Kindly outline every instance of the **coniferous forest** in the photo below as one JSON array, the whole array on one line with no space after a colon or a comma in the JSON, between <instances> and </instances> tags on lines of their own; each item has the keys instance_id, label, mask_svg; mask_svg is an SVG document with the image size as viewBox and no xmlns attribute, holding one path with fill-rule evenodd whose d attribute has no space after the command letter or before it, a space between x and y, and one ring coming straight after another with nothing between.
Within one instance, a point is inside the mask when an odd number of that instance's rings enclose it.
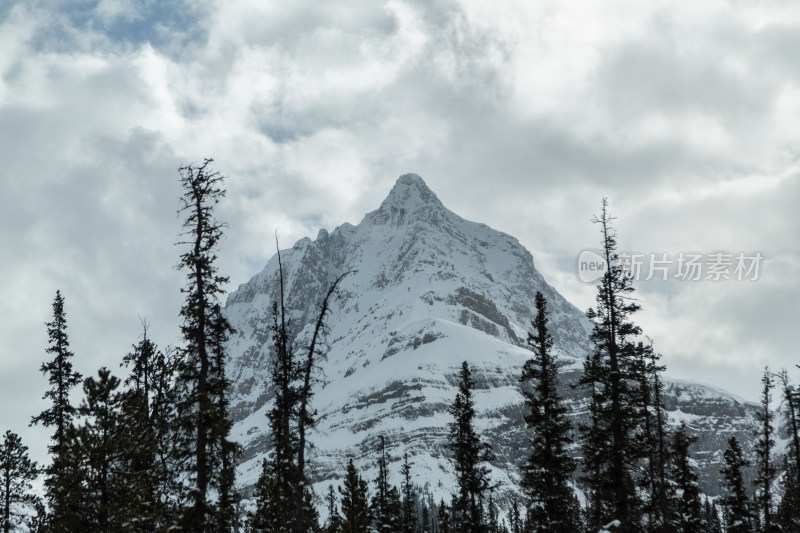
<instances>
[{"instance_id":1,"label":"coniferous forest","mask_svg":"<svg viewBox=\"0 0 800 533\"><path fill-rule=\"evenodd\" d=\"M587 317L594 323L581 381L568 384L588 391L587 422L572 428L567 406L557 391L560 380L547 299L539 292L530 304L535 311L526 342L531 355L519 375L528 443L519 472L523 494L518 500L497 502L498 484L491 477L493 450L476 423L475 375L467 361L459 368L457 392L449 403L446 452L454 481L448 497L435 499L412 481L414 462L405 453L398 472L391 474L385 437L372 455L378 474L366 480L351 458L342 471L338 489L315 495L308 454L316 421L314 366L326 356L325 325L344 274L331 283L319 305L310 343L298 342L286 309L282 266L279 298L272 304L270 381L262 385L275 396L263 422L272 438L255 487L242 487L235 477L242 450L231 437L230 380L226 375L227 343L233 332L220 303L228 278L218 271L217 253L227 225L216 217L215 208L225 195L224 177L206 162L180 168L182 233L178 240L178 268L185 276L184 303L178 313L182 341L178 347L160 348L149 336L146 319L129 353L119 355L119 369L101 368L88 377L73 369L77 355L70 352L67 294L55 293L42 371L47 408L30 419L50 432L47 464L34 464L19 436L7 430L0 443L0 495L2 531L70 532L479 533L611 532L763 533L800 531L800 396L785 370L776 374L764 368L756 450L749 456L733 436L721 457L721 496L709 499L701 492L691 450L694 439L685 425L668 426L664 397L664 364L635 319L640 308L632 281L618 262L617 237L606 199L595 220L606 267ZM777 427L789 435L785 449L778 447ZM745 471L752 466L756 474L752 484L746 482ZM770 407L782 400L781 421Z\"/></svg>"}]
</instances>

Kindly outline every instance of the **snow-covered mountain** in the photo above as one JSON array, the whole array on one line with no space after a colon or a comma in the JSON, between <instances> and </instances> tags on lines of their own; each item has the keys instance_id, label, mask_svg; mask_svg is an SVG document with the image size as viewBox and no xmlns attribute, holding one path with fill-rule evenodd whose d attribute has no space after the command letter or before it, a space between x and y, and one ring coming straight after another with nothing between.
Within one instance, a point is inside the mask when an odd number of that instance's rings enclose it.
<instances>
[{"instance_id":1,"label":"snow-covered mountain","mask_svg":"<svg viewBox=\"0 0 800 533\"><path fill-rule=\"evenodd\" d=\"M562 392L577 420L585 413L583 391L569 387L578 380L589 345L590 323L583 312L564 299L535 269L532 255L514 238L485 225L467 221L445 208L420 177L409 173L400 177L382 204L355 226L346 223L329 232L321 229L315 241L306 237L281 254L292 327L301 342L308 336L327 288L341 274L347 271L328 321L328 356L316 370L317 383L313 403L319 422L310 437L312 469L317 494L322 495L330 483L338 484L350 457L374 479L378 438L384 434L392 460L394 482L399 482L399 460L407 450L413 464L413 477L419 485L427 484L436 497L448 496L452 487L451 469L444 446L449 418L447 407L455 395L457 370L464 359L476 369L478 426L494 448L493 480L506 490L514 490L527 441L517 377L530 354L524 347L536 290L547 297L556 352L562 365ZM229 375L233 382L234 435L245 449L239 478L246 486L255 482L269 442L266 415L271 397L268 385L271 343L269 327L278 287L278 264L275 256L260 273L229 295L225 311L237 332L231 339ZM737 435L750 447L755 407L721 391L701 385L669 381L666 403L673 421L685 420L700 439L693 450L706 492L716 494L717 464L729 436Z\"/></svg>"}]
</instances>

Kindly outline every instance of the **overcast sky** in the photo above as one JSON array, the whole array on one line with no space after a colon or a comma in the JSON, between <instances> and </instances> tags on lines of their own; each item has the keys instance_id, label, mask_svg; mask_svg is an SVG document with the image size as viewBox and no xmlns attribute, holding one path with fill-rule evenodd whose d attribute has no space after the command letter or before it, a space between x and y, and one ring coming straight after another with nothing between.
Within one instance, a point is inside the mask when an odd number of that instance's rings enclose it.
<instances>
[{"instance_id":1,"label":"overcast sky","mask_svg":"<svg viewBox=\"0 0 800 533\"><path fill-rule=\"evenodd\" d=\"M273 231L278 227L283 245L346 222L355 223L378 206L400 174L419 173L450 210L520 238L546 279L582 310L593 304L594 289L576 277L576 254L599 243L598 228L589 221L607 195L624 250L665 253L760 252L763 256L758 281L643 281L637 285L644 310L637 319L662 353L671 375L709 383L756 400L761 368L793 368L800 358L796 337L800 315L800 61L800 4L792 1L436 1L298 1L14 0L0 3L0 338L0 429L20 432L40 458L50 431L26 428L31 416L41 411L46 381L39 371L47 341L45 326L57 288L64 293L76 369L89 376L104 364L114 369L140 333L139 317L149 318L153 338L161 345L176 343L182 276L177 272L178 166L213 156L215 168L228 176L228 195L218 212L230 225L219 258L233 289L261 269L274 251Z\"/></svg>"}]
</instances>

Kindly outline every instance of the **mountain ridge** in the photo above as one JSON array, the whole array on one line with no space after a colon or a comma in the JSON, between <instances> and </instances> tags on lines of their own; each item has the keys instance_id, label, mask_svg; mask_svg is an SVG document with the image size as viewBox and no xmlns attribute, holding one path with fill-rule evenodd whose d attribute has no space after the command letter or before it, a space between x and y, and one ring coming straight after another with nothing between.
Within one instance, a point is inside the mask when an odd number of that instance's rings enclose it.
<instances>
[{"instance_id":1,"label":"mountain ridge","mask_svg":"<svg viewBox=\"0 0 800 533\"><path fill-rule=\"evenodd\" d=\"M417 174L401 175L379 208L365 215L359 225L343 224L330 231L320 230L315 240L306 237L281 253L290 322L300 344L308 337L321 298L331 281L346 271L354 271L343 280L328 323L328 357L315 370L318 425L309 439L317 444L310 453L318 495L322 495L327 483L336 482L350 456L371 476L375 460L370 455L380 434L387 435L390 453L399 458L401 448L410 453L416 464L415 482L429 482L433 492L445 494L452 478L443 444L446 436L447 406L455 395L456 370L464 359L476 367L478 424L495 447L498 460L492 465L493 475L512 493L518 491L518 467L524 455L526 436L517 376L530 353L523 347L533 313L533 295L540 290L548 300L557 357L562 368L562 393L576 423L585 413L585 398L568 384L576 383L589 350L590 320L548 284L535 268L533 256L516 238L481 224L465 220L446 208ZM229 295L225 313L237 331L231 340L232 413L235 421L234 432L246 451L239 471L246 484L253 483L269 443L265 414L270 400L268 366L271 349L269 328L272 305L278 293L277 259L273 257L262 271ZM721 452L721 431L744 436L752 424L751 408L707 386L669 381L669 407L674 419L685 419L701 438L696 447L704 490L714 494L717 474L712 464ZM725 416L714 417L714 408Z\"/></svg>"}]
</instances>

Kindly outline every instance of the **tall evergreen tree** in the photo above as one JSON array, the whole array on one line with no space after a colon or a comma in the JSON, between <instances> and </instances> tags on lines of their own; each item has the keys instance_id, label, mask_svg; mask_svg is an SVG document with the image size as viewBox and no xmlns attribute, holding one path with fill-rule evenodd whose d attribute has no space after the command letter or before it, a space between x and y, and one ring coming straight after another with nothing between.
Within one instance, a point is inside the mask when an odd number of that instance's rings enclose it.
<instances>
[{"instance_id":1,"label":"tall evergreen tree","mask_svg":"<svg viewBox=\"0 0 800 533\"><path fill-rule=\"evenodd\" d=\"M88 529L94 531L105 531L140 530L133 527L140 517L142 509L137 500L140 495L134 491L135 485L130 482L126 463L127 455L139 442L131 440L138 436L128 432L122 412L123 395L119 390L120 380L112 375L107 368L100 368L97 378L91 377L85 380L83 386L85 398L78 410L84 423L76 429L77 461L82 475L80 507Z\"/></svg>"},{"instance_id":2,"label":"tall evergreen tree","mask_svg":"<svg viewBox=\"0 0 800 533\"><path fill-rule=\"evenodd\" d=\"M620 532L637 532L642 529L641 510L642 504L636 484L635 474L646 451L636 439L642 428L642 403L641 390L638 386L643 360L646 356L636 339L642 331L629 318L641 307L631 299L632 280L619 261L616 236L608 210L607 200L603 199L601 216L593 220L600 225L603 238L602 252L606 269L599 285L595 308L589 310L587 315L595 324L590 338L594 346L593 353L588 356L580 383L590 389L590 424L582 426L583 446L584 478L590 491L589 499L592 510L590 528L598 529L612 520L620 520Z\"/></svg>"},{"instance_id":3,"label":"tall evergreen tree","mask_svg":"<svg viewBox=\"0 0 800 533\"><path fill-rule=\"evenodd\" d=\"M310 407L313 391L312 370L319 360L325 357L325 345L323 340L326 330L325 321L338 285L349 272L338 277L329 287L321 304L311 337L302 357L287 317L284 272L280 251L278 249L279 293L277 301L273 303L272 322L273 353L271 359L271 387L274 393L274 401L268 417L272 438L272 450L268 466L261 474L273 478L259 482L264 486L269 486L272 493L258 508L261 516L257 521L271 524L269 531L288 531L302 533L319 528L316 511L312 504L312 495L306 474L307 430L315 425L314 414Z\"/></svg>"},{"instance_id":4,"label":"tall evergreen tree","mask_svg":"<svg viewBox=\"0 0 800 533\"><path fill-rule=\"evenodd\" d=\"M640 481L645 493L644 510L647 516L647 530L651 533L668 533L673 531L669 517L673 514L674 502L668 482L669 450L669 435L668 424L663 398L663 384L660 375L666 367L657 363L661 356L652 349L652 345L640 345L639 348L645 356L640 377L640 387L643 406L643 425L639 439L645 449L646 467Z\"/></svg>"},{"instance_id":5,"label":"tall evergreen tree","mask_svg":"<svg viewBox=\"0 0 800 533\"><path fill-rule=\"evenodd\" d=\"M430 510L427 504L423 504L422 508L420 521L420 525L418 529L420 533L432 533L432 529L431 518Z\"/></svg>"},{"instance_id":6,"label":"tall evergreen tree","mask_svg":"<svg viewBox=\"0 0 800 533\"><path fill-rule=\"evenodd\" d=\"M290 506L293 500L289 498L280 498L281 491L277 488L277 480L275 474L274 454L272 458L263 460L262 465L262 473L257 482L255 491L256 509L248 518L248 531L257 532L290 532L295 527L293 523L294 511ZM308 491L302 503L307 533L315 533L321 531L319 524L319 516L312 499L312 494Z\"/></svg>"},{"instance_id":7,"label":"tall evergreen tree","mask_svg":"<svg viewBox=\"0 0 800 533\"><path fill-rule=\"evenodd\" d=\"M454 533L454 526L451 519L452 509L448 507L442 498L438 507L438 520L437 527L438 533Z\"/></svg>"},{"instance_id":8,"label":"tall evergreen tree","mask_svg":"<svg viewBox=\"0 0 800 533\"><path fill-rule=\"evenodd\" d=\"M584 364L584 372L579 384L589 385L589 422L578 425L584 440L581 444L584 456L582 460L584 472L582 479L586 487L587 504L585 509L586 523L590 532L598 528L598 524L604 524L604 519L611 513L611 508L608 498L602 497L608 490L605 474L604 453L609 444L605 430L601 423L600 408L603 397L603 390L600 385L599 380L601 369L599 357L595 354L589 354Z\"/></svg>"},{"instance_id":9,"label":"tall evergreen tree","mask_svg":"<svg viewBox=\"0 0 800 533\"><path fill-rule=\"evenodd\" d=\"M774 415L770 407L772 397L773 379L767 367L762 378L762 386L761 407L756 416L760 426L755 448L757 472L754 482L760 489L757 497L763 533L773 533L776 529L773 519L773 502L772 485L777 476L777 469L773 461L772 450L775 444L773 422Z\"/></svg>"},{"instance_id":10,"label":"tall evergreen tree","mask_svg":"<svg viewBox=\"0 0 800 533\"><path fill-rule=\"evenodd\" d=\"M726 533L750 533L752 521L750 501L745 487L742 469L747 467L751 464L744 456L738 441L735 437L731 437L728 442L728 446L723 455L723 464L720 470L723 495L720 499L725 518Z\"/></svg>"},{"instance_id":11,"label":"tall evergreen tree","mask_svg":"<svg viewBox=\"0 0 800 533\"><path fill-rule=\"evenodd\" d=\"M449 425L449 441L447 445L451 453L451 460L454 466L457 488L452 511L452 518L454 526L464 533L485 533L486 527L484 516L485 497L489 487L489 470L485 463L492 459L491 446L482 440L475 427L475 418L476 414L472 395L475 384L469 364L464 360L459 375L458 393L448 410L454 419Z\"/></svg>"},{"instance_id":12,"label":"tall evergreen tree","mask_svg":"<svg viewBox=\"0 0 800 533\"><path fill-rule=\"evenodd\" d=\"M297 414L297 483L295 488L294 501L295 514L294 521L294 533L306 533L311 524L307 522L309 515L307 507L304 503L310 496L306 474L306 430L315 426L315 420L309 406L313 395L312 371L317 361L326 355L322 339L326 332L326 317L330 310L331 300L336 293L337 286L350 273L349 271L342 274L330 285L321 305L304 361L299 362L298 370L302 383L298 389L297 400L298 405Z\"/></svg>"},{"instance_id":13,"label":"tall evergreen tree","mask_svg":"<svg viewBox=\"0 0 800 533\"><path fill-rule=\"evenodd\" d=\"M324 529L324 533L338 533L341 523L341 517L339 512L336 494L334 490L333 485L329 485L326 499L328 514L328 518Z\"/></svg>"},{"instance_id":14,"label":"tall evergreen tree","mask_svg":"<svg viewBox=\"0 0 800 533\"><path fill-rule=\"evenodd\" d=\"M170 405L162 405L166 401L163 388L170 387L171 376L165 366L165 356L147 336L148 324L143 320L143 333L141 341L133 347L133 351L124 357L122 365L130 368L130 373L124 382L129 388L123 393L121 405L122 419L128 435L126 444L129 446L122 460L124 469L128 474L127 482L136 501L135 521L130 526L132 531L153 531L172 523L170 515L171 504L170 500L171 490L169 485L170 471L166 458L170 455L166 445L171 431L170 420L162 420L171 413Z\"/></svg>"},{"instance_id":15,"label":"tall evergreen tree","mask_svg":"<svg viewBox=\"0 0 800 533\"><path fill-rule=\"evenodd\" d=\"M386 452L385 438L382 434L379 438L380 442L379 448L378 467L378 473L375 482L375 493L372 500L371 510L374 523L374 527L377 532L386 533L395 533L401 529L399 514L392 493L392 487L389 482L388 463Z\"/></svg>"},{"instance_id":16,"label":"tall evergreen tree","mask_svg":"<svg viewBox=\"0 0 800 533\"><path fill-rule=\"evenodd\" d=\"M218 533L227 533L234 530L237 512L241 498L235 488L236 464L241 453L240 445L229 438L233 422L229 415L229 397L230 381L226 375L227 354L226 343L228 339L228 333L233 331L222 314L216 314L213 318L216 324L212 326L209 342L211 357L211 380L209 388L215 401L215 411L217 418L213 426L211 451L217 456L218 470L211 480L211 485L216 493L215 512L210 529Z\"/></svg>"},{"instance_id":17,"label":"tall evergreen tree","mask_svg":"<svg viewBox=\"0 0 800 533\"><path fill-rule=\"evenodd\" d=\"M33 418L31 424L40 424L46 427L55 427L48 450L53 459L46 470L45 488L51 514L63 516L71 512L67 499L69 498L70 486L66 475L69 470L65 462L66 449L69 445L69 433L76 410L70 399L70 394L73 388L80 384L82 376L71 367L73 354L69 349L66 315L63 296L57 291L53 304L53 320L46 324L49 338L49 345L46 352L52 355L52 360L42 364L41 370L48 378L51 388L45 392L43 398L51 401L52 405Z\"/></svg>"},{"instance_id":18,"label":"tall evergreen tree","mask_svg":"<svg viewBox=\"0 0 800 533\"><path fill-rule=\"evenodd\" d=\"M784 425L789 435L790 459L794 464L794 471L795 475L800 476L800 401L800 396L794 386L790 383L787 371L784 368L779 375L779 379L781 380L783 401L786 407L784 411L785 415ZM797 477L796 481L800 484L800 477Z\"/></svg>"},{"instance_id":19,"label":"tall evergreen tree","mask_svg":"<svg viewBox=\"0 0 800 533\"><path fill-rule=\"evenodd\" d=\"M697 474L690 463L689 447L697 440L689 435L686 425L682 422L673 435L672 444L672 459L671 475L678 493L675 516L672 521L673 531L685 533L703 533L704 527L704 519Z\"/></svg>"},{"instance_id":20,"label":"tall evergreen tree","mask_svg":"<svg viewBox=\"0 0 800 533\"><path fill-rule=\"evenodd\" d=\"M133 351L123 356L122 367L126 367L130 369L129 375L125 380L125 384L129 386L134 390L142 392L147 408L145 412L149 417L149 410L151 399L151 391L153 387L155 368L157 360L157 346L148 336L149 322L145 319L141 319L143 332L140 342L133 346Z\"/></svg>"},{"instance_id":21,"label":"tall evergreen tree","mask_svg":"<svg viewBox=\"0 0 800 533\"><path fill-rule=\"evenodd\" d=\"M182 488L181 477L183 471L184 441L184 432L178 423L179 417L178 400L181 395L177 385L180 362L177 349L155 350L155 359L150 377L149 428L155 438L155 463L151 474L157 485L158 506L154 511L162 529L175 526L180 521Z\"/></svg>"},{"instance_id":22,"label":"tall evergreen tree","mask_svg":"<svg viewBox=\"0 0 800 533\"><path fill-rule=\"evenodd\" d=\"M2 515L0 515L0 523L3 533L15 531L24 524L28 516L34 511L39 500L32 488L32 484L40 474L36 463L30 460L27 447L23 445L19 436L7 430L0 445L0 505L2 505Z\"/></svg>"},{"instance_id":23,"label":"tall evergreen tree","mask_svg":"<svg viewBox=\"0 0 800 533\"><path fill-rule=\"evenodd\" d=\"M343 533L368 533L370 526L370 512L368 502L368 494L367 483L359 474L354 464L352 459L349 460L345 480L339 490L341 497L342 518L340 531Z\"/></svg>"},{"instance_id":24,"label":"tall evergreen tree","mask_svg":"<svg viewBox=\"0 0 800 533\"><path fill-rule=\"evenodd\" d=\"M88 531L91 525L89 522L91 513L88 507L86 472L85 467L86 453L79 430L72 421L66 429L65 442L58 456L58 473L52 478L56 481L50 485L54 488L46 493L49 503L46 514L40 524L40 530L49 533L70 533L82 531Z\"/></svg>"},{"instance_id":25,"label":"tall evergreen tree","mask_svg":"<svg viewBox=\"0 0 800 533\"><path fill-rule=\"evenodd\" d=\"M403 530L403 519L402 498L397 486L393 485L389 487L388 496L388 510L389 521L393 524L393 528L391 531L394 533Z\"/></svg>"},{"instance_id":26,"label":"tall evergreen tree","mask_svg":"<svg viewBox=\"0 0 800 533\"><path fill-rule=\"evenodd\" d=\"M275 480L272 474L270 462L266 458L262 460L262 472L257 481L255 486L254 495L256 507L248 519L248 530L255 532L269 532L275 530L277 519L274 515L274 503L272 499L275 493L274 484Z\"/></svg>"},{"instance_id":27,"label":"tall evergreen tree","mask_svg":"<svg viewBox=\"0 0 800 533\"><path fill-rule=\"evenodd\" d=\"M403 462L401 469L402 483L401 487L402 491L402 508L401 529L402 533L414 533L417 531L416 522L416 495L414 491L411 479L411 465L409 462L408 453L405 451ZM423 526L426 520L423 519ZM427 510L426 506L422 507Z\"/></svg>"},{"instance_id":28,"label":"tall evergreen tree","mask_svg":"<svg viewBox=\"0 0 800 533\"><path fill-rule=\"evenodd\" d=\"M784 413L784 426L789 436L789 452L784 458L784 473L782 478L783 492L779 506L777 519L784 531L800 531L800 396L793 385L789 381L788 374L785 369L779 375L782 387L783 402L785 406Z\"/></svg>"},{"instance_id":29,"label":"tall evergreen tree","mask_svg":"<svg viewBox=\"0 0 800 533\"><path fill-rule=\"evenodd\" d=\"M298 442L297 434L293 429L293 421L297 414L299 391L297 383L300 375L300 368L294 356L294 339L287 323L282 291L283 281L283 269L279 267L281 279L281 289L280 308L277 301L273 303L272 327L274 351L271 361L271 379L274 396L273 405L268 414L268 419L272 437L272 448L269 460L265 464L259 484L266 490L259 497L257 522L263 524L263 529L254 529L255 531L288 532L293 530L295 513L294 504L299 477L296 461Z\"/></svg>"},{"instance_id":30,"label":"tall evergreen tree","mask_svg":"<svg viewBox=\"0 0 800 533\"><path fill-rule=\"evenodd\" d=\"M486 525L488 533L499 533L500 525L498 521L498 510L494 500L492 491L489 492L487 507L487 514L488 516Z\"/></svg>"},{"instance_id":31,"label":"tall evergreen tree","mask_svg":"<svg viewBox=\"0 0 800 533\"><path fill-rule=\"evenodd\" d=\"M784 473L782 480L782 495L775 518L775 520L783 532L800 531L800 488L797 483L797 472L796 474L794 463L784 456L784 463L783 467Z\"/></svg>"},{"instance_id":32,"label":"tall evergreen tree","mask_svg":"<svg viewBox=\"0 0 800 533\"><path fill-rule=\"evenodd\" d=\"M553 340L548 328L549 315L545 298L541 292L537 292L535 298L537 314L532 324L533 330L529 332L527 342L534 356L525 363L520 380L528 411L524 417L531 431L531 450L523 469L522 484L529 498L529 517L533 532L542 533L551 531L576 532L580 530L580 524L573 521L577 515L577 501L570 483L576 464L568 452L568 448L572 442L567 411L558 393L558 369L552 352Z\"/></svg>"},{"instance_id":33,"label":"tall evergreen tree","mask_svg":"<svg viewBox=\"0 0 800 533\"><path fill-rule=\"evenodd\" d=\"M231 422L227 412L228 381L225 375L226 354L223 348L232 329L223 314L219 299L229 278L218 275L216 251L225 225L214 217L214 208L225 195L222 175L211 170L209 158L199 168L191 165L180 168L183 191L181 213L186 215L183 224L185 241L178 243L189 247L181 256L178 268L186 271L185 302L180 312L183 322L181 329L185 343L181 351L179 382L181 394L179 405L179 422L188 444L185 456L186 471L189 476L188 496L189 500L182 519L182 526L185 531L202 532L218 529L220 517L229 517L231 504L225 493L234 462L229 454L237 452L229 437Z\"/></svg>"},{"instance_id":34,"label":"tall evergreen tree","mask_svg":"<svg viewBox=\"0 0 800 533\"><path fill-rule=\"evenodd\" d=\"M47 525L47 531L154 531L156 524L147 510L138 477L142 473L131 470L132 461L140 451L140 428L131 423L123 409L126 398L125 392L119 390L120 380L112 375L108 369L100 368L97 378L91 377L83 382L84 399L77 411L79 424L71 424L67 431L67 442L62 451L59 476L68 488L64 493L61 507L53 509Z\"/></svg>"},{"instance_id":35,"label":"tall evergreen tree","mask_svg":"<svg viewBox=\"0 0 800 533\"><path fill-rule=\"evenodd\" d=\"M285 305L284 283L284 273L279 249L277 255L279 265L280 289L280 308L277 301L273 303L273 330L274 352L272 360L271 375L275 398L273 406L268 415L273 441L273 454L272 469L274 493L272 497L273 509L272 513L276 531L290 530L294 510L292 504L299 480L295 459L298 448L298 436L292 429L292 423L297 413L297 406L300 393L297 383L301 374L301 368L294 356L294 337L289 327Z\"/></svg>"}]
</instances>

